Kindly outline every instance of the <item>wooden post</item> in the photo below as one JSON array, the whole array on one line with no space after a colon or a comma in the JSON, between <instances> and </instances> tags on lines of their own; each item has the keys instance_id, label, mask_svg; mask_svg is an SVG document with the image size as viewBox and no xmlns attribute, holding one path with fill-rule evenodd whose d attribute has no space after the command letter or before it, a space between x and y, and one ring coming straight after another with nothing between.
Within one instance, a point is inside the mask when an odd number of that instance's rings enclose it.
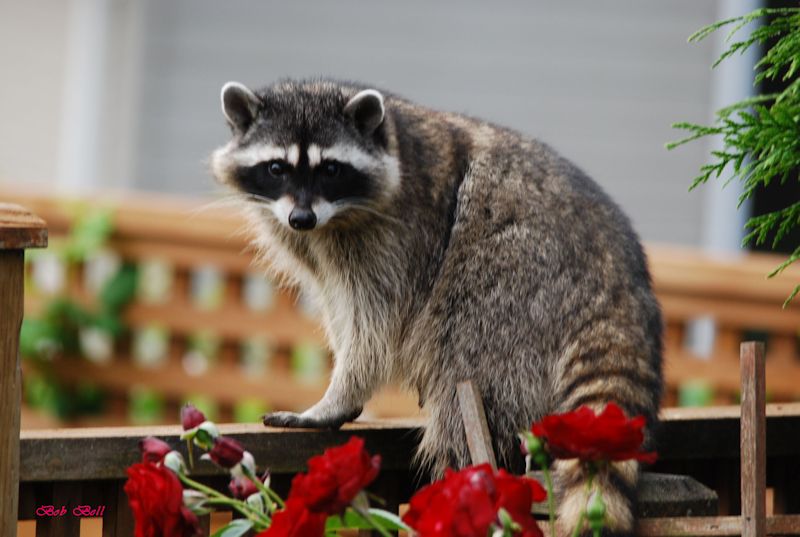
<instances>
[{"instance_id":1,"label":"wooden post","mask_svg":"<svg viewBox=\"0 0 800 537\"><path fill-rule=\"evenodd\" d=\"M19 206L0 203L0 535L15 537L17 525L19 484L19 455L21 384L19 349L19 334L23 312L23 293L24 249L47 246L47 232L44 221Z\"/></svg>"},{"instance_id":2,"label":"wooden post","mask_svg":"<svg viewBox=\"0 0 800 537\"><path fill-rule=\"evenodd\" d=\"M487 462L496 469L496 461L481 395L472 381L463 381L457 385L457 393L468 446L473 465Z\"/></svg>"},{"instance_id":3,"label":"wooden post","mask_svg":"<svg viewBox=\"0 0 800 537\"><path fill-rule=\"evenodd\" d=\"M741 414L741 489L742 505L741 512L743 537L764 537L766 533L766 413L765 390L765 357L764 344L760 342L746 342L741 344L741 377L742 381Z\"/></svg>"}]
</instances>

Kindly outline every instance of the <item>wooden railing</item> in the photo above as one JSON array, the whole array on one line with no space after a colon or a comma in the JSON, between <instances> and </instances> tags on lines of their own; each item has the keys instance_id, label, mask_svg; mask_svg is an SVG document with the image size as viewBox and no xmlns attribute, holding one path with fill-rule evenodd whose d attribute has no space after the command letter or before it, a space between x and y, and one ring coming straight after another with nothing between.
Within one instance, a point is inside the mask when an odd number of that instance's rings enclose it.
<instances>
[{"instance_id":1,"label":"wooden railing","mask_svg":"<svg viewBox=\"0 0 800 537\"><path fill-rule=\"evenodd\" d=\"M716 402L731 402L737 398L740 385L738 366L739 346L742 341L756 338L766 342L767 397L774 401L797 401L800 396L800 300L793 301L784 308L780 307L791 291L800 281L800 266L791 266L782 274L770 280L766 277L784 258L778 255L766 254L749 254L738 256L713 256L688 249L651 245L647 250L656 293L664 314L665 324L665 376L668 386L668 403L674 402L675 391L686 381L705 380L717 393ZM715 324L715 336L708 357L694 355L685 342L688 324L699 319L710 319Z\"/></svg>"},{"instance_id":2,"label":"wooden railing","mask_svg":"<svg viewBox=\"0 0 800 537\"><path fill-rule=\"evenodd\" d=\"M131 536L132 520L123 489L126 468L139 459L137 440L146 435L155 435L184 450L178 426L154 427L93 428L26 431L22 434L19 519L37 527L37 535L79 536L80 517L69 516L76 507L86 505L93 509L105 506L102 516L103 536ZM708 517L737 516L741 509L739 481L739 407L717 407L700 409L667 409L662 413L663 424L659 437L659 460L651 471L694 476L698 480L650 474L639 491L639 515L647 518L639 534L648 536L667 535L676 527L667 525L670 518L699 517L693 527L694 535L739 535L742 527L732 526L729 518L722 519L726 527ZM349 424L339 431L266 430L258 425L221 425L221 432L238 440L253 454L261 469L270 468L274 487L285 496L292 474L303 470L306 459L330 446L342 443L352 434L365 438L367 449L382 456L382 472L370 490L387 501L387 509L394 510L407 501L417 486L410 461L423 423L417 420L389 420ZM796 478L800 463L798 456L797 433L800 428L800 404L768 405L766 424L766 483L770 491L769 514L800 513L800 483ZM224 492L228 479L209 463L200 463L194 475L202 482ZM47 505L66 506L68 515L54 519L37 515L37 510ZM205 517L203 524L216 526L231 518L223 514L211 520ZM708 485L716 494L712 494L698 482Z\"/></svg>"},{"instance_id":3,"label":"wooden railing","mask_svg":"<svg viewBox=\"0 0 800 537\"><path fill-rule=\"evenodd\" d=\"M172 416L178 404L192 394L202 393L220 403L222 420L231 419L233 405L243 398L261 399L274 409L300 410L314 403L325 389L325 371L315 379L299 379L292 370L290 357L293 347L304 341L324 346L322 334L314 320L298 305L295 291L275 286L271 306L252 308L245 297L248 282L265 282L264 271L253 263L253 252L248 249L248 233L235 208L198 210L205 202L127 195L123 198L82 200L83 207L108 207L114 209L114 231L110 245L123 259L140 266L158 260L172 271L173 284L160 303L136 300L125 312L125 322L134 330L153 325L162 326L169 335L168 356L157 368L142 368L131 357L131 338L117 340L113 362L104 365L55 359L52 365L58 377L66 383L94 382L104 388L117 401L109 407L123 410L131 387L139 384L160 392L173 406L164 416ZM657 295L665 316L665 373L667 387L664 404L677 405L679 389L695 379L706 383L716 404L735 403L739 393L738 346L743 339L764 338L767 346L767 393L771 401L800 400L800 349L797 338L800 327L800 299L783 309L780 305L800 278L800 267L792 267L775 279L764 278L780 261L780 256L759 254L717 259L690 249L650 244L647 249ZM47 221L53 238L65 235L73 219L75 203L51 196L0 191L0 197L28 206ZM192 375L182 364L191 335L200 332L215 334L220 340L218 356L206 372ZM366 410L366 417L394 417L418 415L417 400L390 387L372 400ZM275 350L263 374L242 369L239 357L243 343L254 336L264 337ZM708 357L695 356L686 342L687 327L698 318L712 318L716 335ZM212 306L198 305L192 294L192 280L203 271L216 276L224 289L221 300ZM81 277L82 266L68 272L67 293L88 304L93 300ZM124 424L124 412L118 411L103 418L77 421L73 425ZM47 299L33 288L26 298L26 313L35 316Z\"/></svg>"},{"instance_id":4,"label":"wooden railing","mask_svg":"<svg viewBox=\"0 0 800 537\"><path fill-rule=\"evenodd\" d=\"M800 511L800 404L764 405L764 354L753 350L741 371L746 371L742 406L699 409L664 409L658 436L659 461L652 470L684 475L675 479L644 477L639 492L639 535L651 537L679 534L704 535L730 535L799 534L798 517L780 515ZM18 333L22 311L23 248L45 245L46 235L43 222L18 209L0 206L0 340L0 429L5 440L0 451L0 533L15 536L17 520L34 522L36 535L73 537L84 534L79 513L100 515L103 536L132 536L133 520L122 488L126 467L138 459L137 441L144 435L157 435L178 447L180 430L176 427L55 429L19 432L20 407ZM369 451L382 454L383 470L373 490L387 501L387 508L396 509L409 498L416 485L410 461L422 424L414 420L350 423L339 431L265 430L257 425L222 425L221 431L239 440L263 467L271 469L275 489L285 494L292 473L302 470L308 457L355 434L365 438ZM227 479L211 465L198 467L197 477L222 491ZM46 516L46 506L64 507L64 516ZM711 493L699 483L704 483L717 493ZM208 528L212 521L207 517L202 521ZM707 515L699 518L686 518L690 515Z\"/></svg>"}]
</instances>

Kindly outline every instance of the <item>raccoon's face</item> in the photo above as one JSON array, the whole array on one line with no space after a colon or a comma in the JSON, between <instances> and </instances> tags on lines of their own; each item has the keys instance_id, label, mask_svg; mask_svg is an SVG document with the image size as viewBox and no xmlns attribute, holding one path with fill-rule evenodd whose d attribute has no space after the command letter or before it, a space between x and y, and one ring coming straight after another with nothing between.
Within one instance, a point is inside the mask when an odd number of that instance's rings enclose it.
<instances>
[{"instance_id":1,"label":"raccoon's face","mask_svg":"<svg viewBox=\"0 0 800 537\"><path fill-rule=\"evenodd\" d=\"M399 181L398 160L387 152L384 99L380 92L371 89L355 92L327 82L301 83L283 82L256 94L241 84L230 82L223 86L221 96L223 113L233 132L233 140L212 155L212 168L218 181L236 188L252 203L262 204L281 224L298 231L306 231L322 227L332 221L347 221L346 216L361 213L375 213L397 188Z\"/></svg>"}]
</instances>

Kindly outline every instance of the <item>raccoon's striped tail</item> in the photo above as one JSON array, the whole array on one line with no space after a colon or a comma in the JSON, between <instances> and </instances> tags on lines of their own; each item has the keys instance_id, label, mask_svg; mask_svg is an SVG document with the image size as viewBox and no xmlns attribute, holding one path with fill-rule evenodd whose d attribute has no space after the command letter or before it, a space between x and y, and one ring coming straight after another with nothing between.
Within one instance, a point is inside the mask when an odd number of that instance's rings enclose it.
<instances>
[{"instance_id":1,"label":"raccoon's striped tail","mask_svg":"<svg viewBox=\"0 0 800 537\"><path fill-rule=\"evenodd\" d=\"M635 459L608 464L594 476L592 490L599 491L606 506L603 535L632 536L634 531L634 517L633 513L639 469L639 464ZM581 514L585 512L589 498L587 487L588 476L584 468L577 459L554 461L552 469L558 501L558 533L560 537L571 537L576 526L582 521L583 527L580 535L591 535L588 523Z\"/></svg>"}]
</instances>

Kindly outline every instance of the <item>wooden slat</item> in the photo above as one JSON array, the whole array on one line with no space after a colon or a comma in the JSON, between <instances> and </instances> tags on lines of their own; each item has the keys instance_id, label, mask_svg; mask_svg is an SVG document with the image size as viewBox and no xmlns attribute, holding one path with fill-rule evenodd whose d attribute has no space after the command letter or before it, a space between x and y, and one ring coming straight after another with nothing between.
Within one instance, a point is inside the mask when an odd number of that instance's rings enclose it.
<instances>
[{"instance_id":1,"label":"wooden slat","mask_svg":"<svg viewBox=\"0 0 800 537\"><path fill-rule=\"evenodd\" d=\"M0 535L12 536L16 534L16 517L18 510L19 446L21 390L21 382L19 349L19 333L23 312L23 250L0 250Z\"/></svg>"},{"instance_id":2,"label":"wooden slat","mask_svg":"<svg viewBox=\"0 0 800 537\"><path fill-rule=\"evenodd\" d=\"M705 360L692 357L687 354L673 354L664 365L664 371L665 379L668 384L677 386L686 381L701 379L707 379L715 389L733 394L740 390L740 377L737 369L720 362L720 355L710 360ZM785 362L780 362L773 363L767 360L766 369L767 386L771 396L781 399L789 400L796 399L800 394L800 364L789 364ZM735 358L737 354L728 354L731 359Z\"/></svg>"},{"instance_id":3,"label":"wooden slat","mask_svg":"<svg viewBox=\"0 0 800 537\"><path fill-rule=\"evenodd\" d=\"M742 406L741 429L741 486L742 508L742 537L764 537L766 533L766 460L765 364L764 345L759 342L744 342L741 347Z\"/></svg>"},{"instance_id":4,"label":"wooden slat","mask_svg":"<svg viewBox=\"0 0 800 537\"><path fill-rule=\"evenodd\" d=\"M47 246L48 232L45 222L29 210L18 205L0 202L0 250L20 250L30 248L39 248Z\"/></svg>"},{"instance_id":5,"label":"wooden slat","mask_svg":"<svg viewBox=\"0 0 800 537\"><path fill-rule=\"evenodd\" d=\"M37 518L36 529L36 537L80 537L80 517L74 516L72 512L73 508L82 503L81 484L77 482L54 482L43 488L47 492L43 495L36 498L40 506L52 505L55 509L64 510L64 514L60 516L45 516Z\"/></svg>"},{"instance_id":6,"label":"wooden slat","mask_svg":"<svg viewBox=\"0 0 800 537\"><path fill-rule=\"evenodd\" d=\"M682 537L686 536L703 537L718 537L742 535L742 518L738 516L729 516L725 517L693 517L641 519L637 521L635 534L640 537ZM800 516L794 515L777 515L766 518L766 533L770 535L800 535Z\"/></svg>"},{"instance_id":7,"label":"wooden slat","mask_svg":"<svg viewBox=\"0 0 800 537\"><path fill-rule=\"evenodd\" d=\"M800 514L800 459L796 456L790 456L771 461L768 469L772 476L772 485L774 488L774 497L773 512L776 514Z\"/></svg>"},{"instance_id":8,"label":"wooden slat","mask_svg":"<svg viewBox=\"0 0 800 537\"><path fill-rule=\"evenodd\" d=\"M132 237L189 244L213 245L239 250L248 243L243 219L233 209L207 208L210 199L194 199L161 194L155 195L125 193L124 197L111 195L94 196L91 200L92 208L107 208L114 211L114 221L115 235L124 239ZM87 203L87 199L48 195L37 192L24 192L20 189L6 190L0 188L0 199L11 200L30 209L46 220L53 233L64 233L82 205Z\"/></svg>"},{"instance_id":9,"label":"wooden slat","mask_svg":"<svg viewBox=\"0 0 800 537\"><path fill-rule=\"evenodd\" d=\"M768 331L778 331L784 333L791 333L797 329L800 310L795 305L785 309L780 308L782 303L792 290L790 288L784 295L782 299L771 302L762 300L756 301L747 300L733 293L727 296L719 297L704 297L700 295L687 295L675 293L657 292L657 296L662 306L665 319L669 322L689 319L707 315L711 316L720 324L741 329L762 329Z\"/></svg>"},{"instance_id":10,"label":"wooden slat","mask_svg":"<svg viewBox=\"0 0 800 537\"><path fill-rule=\"evenodd\" d=\"M797 356L798 348L798 335L796 332L789 334L771 334L767 343L767 353L770 362L779 362L787 365L791 367L800 367L800 361Z\"/></svg>"},{"instance_id":11,"label":"wooden slat","mask_svg":"<svg viewBox=\"0 0 800 537\"><path fill-rule=\"evenodd\" d=\"M472 464L479 464L488 462L493 468L497 467L495 456L492 445L492 441L481 396L473 381L469 380L457 384L457 395L461 414Z\"/></svg>"},{"instance_id":12,"label":"wooden slat","mask_svg":"<svg viewBox=\"0 0 800 537\"><path fill-rule=\"evenodd\" d=\"M127 496L124 491L124 481L114 481L108 483L108 501L107 510L104 514L102 536L105 537L133 537L134 533L134 521L133 514L128 504Z\"/></svg>"}]
</instances>

